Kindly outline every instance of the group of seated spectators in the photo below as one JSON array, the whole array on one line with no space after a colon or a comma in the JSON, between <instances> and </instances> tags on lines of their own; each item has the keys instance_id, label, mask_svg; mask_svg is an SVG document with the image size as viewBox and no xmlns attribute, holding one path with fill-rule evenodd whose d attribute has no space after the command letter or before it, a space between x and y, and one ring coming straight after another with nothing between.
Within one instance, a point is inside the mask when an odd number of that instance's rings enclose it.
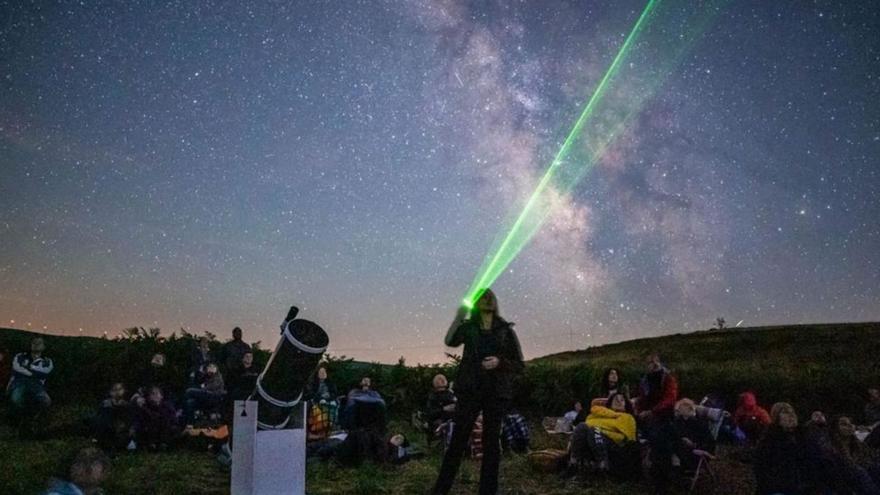
<instances>
[{"instance_id":1,"label":"group of seated spectators","mask_svg":"<svg viewBox=\"0 0 880 495\"><path fill-rule=\"evenodd\" d=\"M255 364L252 350L242 339L242 330L237 327L233 330L233 339L223 345L218 360L210 351L208 338L201 338L193 352L187 377L188 382L181 395L177 395L169 377L165 354L155 353L138 380L137 387L129 398L122 382L113 383L106 398L101 403L91 425L94 437L102 447L113 450L124 448L132 450L137 448L156 449L168 448L184 433L201 426L214 427L227 423L231 417L233 400L246 399L252 391L261 370Z\"/></svg>"},{"instance_id":2,"label":"group of seated spectators","mask_svg":"<svg viewBox=\"0 0 880 495\"><path fill-rule=\"evenodd\" d=\"M619 369L606 369L601 381L599 398L579 402L560 420L572 433L567 450L569 471L608 473L628 480L647 474L657 493L667 493L676 475L693 473L700 462L713 460L717 441L729 440L745 447L754 471L758 494L855 493L880 493L880 468L876 451L880 446L880 389L869 388L862 426L857 428L850 416L838 416L828 419L823 411L815 410L804 424L791 404L779 401L767 411L751 391L742 392L731 414L711 395L698 402L680 397L677 378L662 362L657 352L646 356L646 370L632 397ZM211 352L208 339L201 339L192 354L186 387L172 388L164 354L154 354L129 394L124 383L113 382L90 423L92 437L106 450L163 449L175 443L182 433L201 423L231 424L232 402L250 397L261 370L255 365L252 350L242 340L241 328L234 328L232 340L223 345L218 359ZM339 395L324 365L320 366L307 390L309 455L353 465L368 460L398 464L418 455L405 436L387 432L386 402L367 375L345 395ZM54 367L41 338L34 338L28 351L13 356L0 352L0 360L11 361L7 390L10 412L24 432L31 432L52 402L44 385ZM453 432L457 399L452 386L443 374L434 375L424 411L417 417L430 449L434 442L446 447ZM507 450L528 452L530 436L526 420L515 411L505 412L500 441ZM471 435L469 451L474 458L481 458L481 423L478 418Z\"/></svg>"},{"instance_id":3,"label":"group of seated spectators","mask_svg":"<svg viewBox=\"0 0 880 495\"><path fill-rule=\"evenodd\" d=\"M638 479L646 470L656 493L668 493L674 478L692 479L699 462L714 460L716 441L723 439L742 445L752 464L759 494L880 494L880 467L876 450L880 446L880 390L872 388L868 392L868 401L864 411L865 427L856 427L850 417L840 415L829 422L822 411L814 411L806 425L800 425L795 409L786 402L775 403L768 411L759 405L754 392L741 393L733 414L727 412L710 396L696 404L692 399L679 398L677 378L661 363L658 353L651 353L646 359L647 369L639 383L637 396L630 398L617 369L606 370L601 384L602 396L592 400L588 412L579 401L560 421L573 427L568 449L570 472L583 472L584 466L591 471L608 472L624 479Z\"/></svg>"},{"instance_id":4,"label":"group of seated spectators","mask_svg":"<svg viewBox=\"0 0 880 495\"><path fill-rule=\"evenodd\" d=\"M404 434L387 432L386 402L380 393L374 389L372 379L366 375L345 396L336 396L336 389L330 381L325 366L320 366L317 371L314 380L307 393L310 400L308 424L308 455L324 459L334 459L345 465L357 465L366 460L381 463L400 464L425 453L411 445ZM455 426L453 421L457 399L446 377L441 373L433 378L425 409L415 415L415 425L425 432L427 448L439 443L444 449L448 444ZM509 411L504 418L500 441L503 447L518 452L527 452L529 444L529 429L525 418L514 411ZM469 450L472 457L478 459L482 457L481 432L481 423L478 419L471 433Z\"/></svg>"},{"instance_id":5,"label":"group of seated spectators","mask_svg":"<svg viewBox=\"0 0 880 495\"><path fill-rule=\"evenodd\" d=\"M182 387L174 383L164 354L156 353L135 380L130 393L123 382L113 382L89 423L92 436L105 449L165 448L187 429L192 429L199 421L220 424L231 416L231 401L248 398L261 371L255 366L250 346L242 341L242 330L236 327L233 331L233 338L221 348L220 359L216 359L211 352L206 338L201 339L193 353L188 374L188 382L181 395L177 393ZM39 434L51 402L45 383L54 368L53 360L45 355L45 341L39 337L32 340L29 352L18 353L12 358L7 389L9 417L21 435L27 437ZM0 360L5 359L6 353L2 353Z\"/></svg>"}]
</instances>

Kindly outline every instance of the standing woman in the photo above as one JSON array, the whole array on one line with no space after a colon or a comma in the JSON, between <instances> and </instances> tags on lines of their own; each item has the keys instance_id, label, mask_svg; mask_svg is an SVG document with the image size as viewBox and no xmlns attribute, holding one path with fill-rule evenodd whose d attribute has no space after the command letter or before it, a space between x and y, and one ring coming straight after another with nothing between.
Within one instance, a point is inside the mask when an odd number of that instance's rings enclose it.
<instances>
[{"instance_id":1,"label":"standing woman","mask_svg":"<svg viewBox=\"0 0 880 495\"><path fill-rule=\"evenodd\" d=\"M500 458L500 445L499 438L502 418L513 397L513 381L524 367L521 349L512 325L499 316L497 301L493 292L487 289L481 296L472 310L468 320L464 320L468 308L461 307L445 338L446 345L453 347L465 345L455 385L458 402L455 414L453 435L444 457L438 478L433 490L435 495L444 495L449 492L459 468L474 423L481 410L483 415L482 443L484 450L481 467L479 494L484 495L495 495L498 490L498 473Z\"/></svg>"}]
</instances>

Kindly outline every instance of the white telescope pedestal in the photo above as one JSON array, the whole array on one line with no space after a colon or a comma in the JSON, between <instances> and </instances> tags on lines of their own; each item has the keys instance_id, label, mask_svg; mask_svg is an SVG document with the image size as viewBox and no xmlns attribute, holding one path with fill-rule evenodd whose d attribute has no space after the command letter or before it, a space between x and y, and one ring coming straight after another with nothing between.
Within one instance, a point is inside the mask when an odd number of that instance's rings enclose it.
<instances>
[{"instance_id":1,"label":"white telescope pedestal","mask_svg":"<svg viewBox=\"0 0 880 495\"><path fill-rule=\"evenodd\" d=\"M257 423L258 403L254 401L235 401L234 408L231 484L231 495L305 495L306 461L306 401L302 402L294 407L288 426L280 430L258 430Z\"/></svg>"}]
</instances>

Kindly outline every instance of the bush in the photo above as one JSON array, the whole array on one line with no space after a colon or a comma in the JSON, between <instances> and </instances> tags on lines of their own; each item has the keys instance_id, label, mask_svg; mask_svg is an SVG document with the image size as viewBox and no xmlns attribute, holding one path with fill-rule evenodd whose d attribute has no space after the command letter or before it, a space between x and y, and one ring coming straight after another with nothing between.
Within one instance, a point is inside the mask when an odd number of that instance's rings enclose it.
<instances>
[{"instance_id":1,"label":"bush","mask_svg":"<svg viewBox=\"0 0 880 495\"><path fill-rule=\"evenodd\" d=\"M739 393L750 389L766 407L777 401L789 401L804 415L815 409L859 416L863 406L862 394L868 387L880 384L880 369L875 358L880 354L880 323L766 328L759 330L736 329L643 339L541 358L529 362L516 390L515 405L524 413L534 415L558 415L570 409L574 400L588 401L599 394L600 380L605 367L617 367L634 395L642 372L645 352L658 349L679 380L680 395L698 400L710 392L723 398L731 410ZM165 338L155 329L128 329L120 339L46 336L47 354L57 363L48 383L50 394L61 402L97 401L114 380L124 380L130 388L155 352L165 352L173 379L182 386L185 382L189 359L198 337L183 331ZM409 367L403 360L395 365L358 362L345 356L331 357L326 360L329 375L341 395L357 385L362 376L371 376L375 387L385 398L394 417L405 418L425 405L433 376L441 372L453 381L458 367L455 355L445 364ZM29 349L29 341L38 334L14 330L0 330L0 346L14 353ZM270 352L256 349L255 359L260 365L267 362ZM218 352L221 344L208 333L212 351Z\"/></svg>"}]
</instances>

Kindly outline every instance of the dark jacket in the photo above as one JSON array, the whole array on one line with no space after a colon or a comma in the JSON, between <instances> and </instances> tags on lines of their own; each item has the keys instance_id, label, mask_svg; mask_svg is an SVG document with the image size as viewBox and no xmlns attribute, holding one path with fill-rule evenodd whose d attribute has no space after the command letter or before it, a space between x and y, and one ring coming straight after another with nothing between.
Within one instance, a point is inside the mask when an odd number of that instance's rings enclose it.
<instances>
[{"instance_id":1,"label":"dark jacket","mask_svg":"<svg viewBox=\"0 0 880 495\"><path fill-rule=\"evenodd\" d=\"M868 402L865 406L864 410L865 420L867 424L871 425L880 422L880 404Z\"/></svg>"},{"instance_id":2,"label":"dark jacket","mask_svg":"<svg viewBox=\"0 0 880 495\"><path fill-rule=\"evenodd\" d=\"M513 398L514 381L524 368L523 358L519 342L511 324L496 316L493 320L493 325L488 333L496 339L497 347L496 357L500 360L498 367L492 370L483 370L482 365L483 357L480 350L481 331L477 316L460 324L448 340L447 344L453 347L465 345L455 384L455 391L458 396L474 398L488 396L492 398L508 400Z\"/></svg>"},{"instance_id":3,"label":"dark jacket","mask_svg":"<svg viewBox=\"0 0 880 495\"><path fill-rule=\"evenodd\" d=\"M784 493L788 495L798 495L805 492L805 464L803 454L804 443L799 432L786 432L776 426L771 426L757 447L754 462L754 469L757 485L757 495Z\"/></svg>"},{"instance_id":4,"label":"dark jacket","mask_svg":"<svg viewBox=\"0 0 880 495\"><path fill-rule=\"evenodd\" d=\"M679 440L686 438L690 440L695 444L694 448L710 452L714 452L715 448L715 441L712 436L706 421L700 418L695 417L689 418L677 417L673 422L673 427L676 434L676 438Z\"/></svg>"},{"instance_id":5,"label":"dark jacket","mask_svg":"<svg viewBox=\"0 0 880 495\"><path fill-rule=\"evenodd\" d=\"M172 387L176 380L172 377L172 372L167 365L158 367L148 363L147 367L140 372L136 381L137 388L135 392L143 397L146 397L148 388L154 386L158 387L162 390L164 395L169 396L175 395L180 392L179 388Z\"/></svg>"},{"instance_id":6,"label":"dark jacket","mask_svg":"<svg viewBox=\"0 0 880 495\"><path fill-rule=\"evenodd\" d=\"M440 391L432 390L429 395L425 412L427 421L430 423L437 421L445 421L450 419L454 416L454 412L444 411L443 408L451 404L455 404L457 400L454 393L447 389Z\"/></svg>"},{"instance_id":7,"label":"dark jacket","mask_svg":"<svg viewBox=\"0 0 880 495\"><path fill-rule=\"evenodd\" d=\"M203 390L209 393L218 395L225 394L225 384L222 375L219 371L212 375L204 375L200 385Z\"/></svg>"},{"instance_id":8,"label":"dark jacket","mask_svg":"<svg viewBox=\"0 0 880 495\"><path fill-rule=\"evenodd\" d=\"M251 351L251 346L243 341L233 339L224 344L221 350L221 363L227 372L241 365L242 359L245 353Z\"/></svg>"},{"instance_id":9,"label":"dark jacket","mask_svg":"<svg viewBox=\"0 0 880 495\"><path fill-rule=\"evenodd\" d=\"M229 393L229 400L245 400L254 391L257 379L262 370L254 364L248 368L244 368L240 363L238 366L231 369L226 380L227 389Z\"/></svg>"},{"instance_id":10,"label":"dark jacket","mask_svg":"<svg viewBox=\"0 0 880 495\"><path fill-rule=\"evenodd\" d=\"M136 419L136 428L140 442L150 443L167 442L179 433L179 427L174 407L169 402L164 401L157 405L147 401L144 406L137 408Z\"/></svg>"},{"instance_id":11,"label":"dark jacket","mask_svg":"<svg viewBox=\"0 0 880 495\"><path fill-rule=\"evenodd\" d=\"M337 401L339 395L335 386L329 379L324 380L325 391L322 394L321 390L321 381L316 377L309 385L305 397L315 403L325 400L327 402L333 402Z\"/></svg>"},{"instance_id":12,"label":"dark jacket","mask_svg":"<svg viewBox=\"0 0 880 495\"><path fill-rule=\"evenodd\" d=\"M194 377L198 380L205 371L206 366L211 363L218 364L213 354L210 350L203 352L200 347L196 346L191 352L190 360L191 366L190 371L193 377Z\"/></svg>"}]
</instances>

